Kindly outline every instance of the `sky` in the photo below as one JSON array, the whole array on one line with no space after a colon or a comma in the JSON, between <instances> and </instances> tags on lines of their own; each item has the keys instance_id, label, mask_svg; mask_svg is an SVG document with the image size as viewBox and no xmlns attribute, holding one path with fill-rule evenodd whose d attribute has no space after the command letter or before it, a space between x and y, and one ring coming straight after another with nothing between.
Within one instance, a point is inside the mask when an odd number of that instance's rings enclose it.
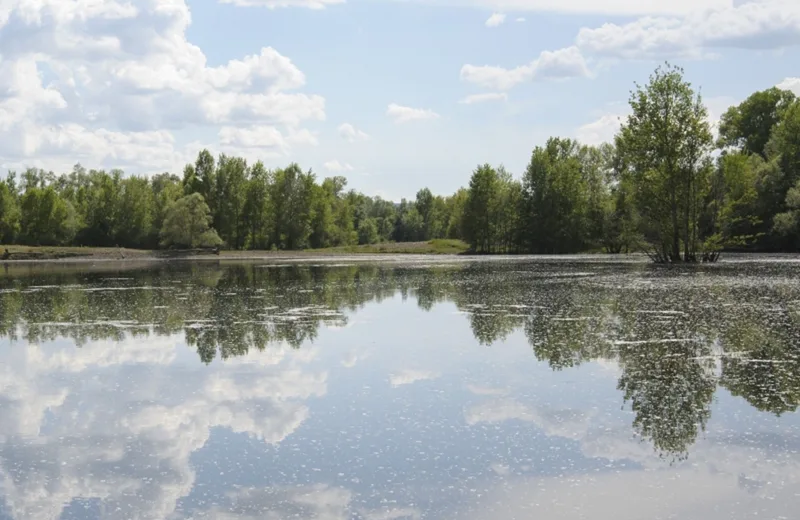
<instances>
[{"instance_id":1,"label":"sky","mask_svg":"<svg viewBox=\"0 0 800 520\"><path fill-rule=\"evenodd\" d=\"M552 136L573 137L591 145L610 140L627 112L629 92L664 61L684 67L687 79L702 92L712 125L726 109L756 91L778 85L800 94L800 0L98 0L0 0L0 169L18 171L30 166L68 173L77 162L87 168L123 169L127 174L177 173L202 150L240 156L276 169L294 162L320 176L345 175L351 188L390 199L412 198L422 186L446 195L467 184L471 173L479 163L502 164L517 177L524 171L532 150Z\"/></svg>"}]
</instances>

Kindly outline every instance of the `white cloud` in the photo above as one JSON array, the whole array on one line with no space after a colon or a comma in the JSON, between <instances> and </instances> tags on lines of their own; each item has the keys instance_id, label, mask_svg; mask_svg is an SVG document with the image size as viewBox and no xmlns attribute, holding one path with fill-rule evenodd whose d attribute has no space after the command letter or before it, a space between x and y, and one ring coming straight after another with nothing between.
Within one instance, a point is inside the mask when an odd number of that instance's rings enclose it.
<instances>
[{"instance_id":1,"label":"white cloud","mask_svg":"<svg viewBox=\"0 0 800 520\"><path fill-rule=\"evenodd\" d=\"M435 119L441 117L432 110L407 107L393 103L388 106L386 115L393 119L396 123L402 123L416 120Z\"/></svg>"},{"instance_id":2,"label":"white cloud","mask_svg":"<svg viewBox=\"0 0 800 520\"><path fill-rule=\"evenodd\" d=\"M221 3L247 7L265 7L269 9L292 7L299 7L313 9L323 9L330 5L333 5L345 3L346 0L217 0Z\"/></svg>"},{"instance_id":3,"label":"white cloud","mask_svg":"<svg viewBox=\"0 0 800 520\"><path fill-rule=\"evenodd\" d=\"M310 371L306 363L314 358L314 350L303 353L279 346L217 364L189 369L181 359L186 348L180 336L142 338L127 336L121 342L90 341L79 348L56 343L28 344L22 349L0 349L0 492L10 518L57 519L74 499L84 497L101 500L109 518L171 518L179 499L189 494L196 479L190 456L207 442L213 429L219 427L242 433L266 443L279 443L294 432L310 413L304 401L327 393L327 373ZM114 381L112 393L101 383L87 386L86 381Z\"/></svg>"},{"instance_id":4,"label":"white cloud","mask_svg":"<svg viewBox=\"0 0 800 520\"><path fill-rule=\"evenodd\" d=\"M295 92L306 84L305 76L290 60L271 47L263 48L258 53L210 67L203 52L185 38L191 20L186 0L160 2L137 0L126 2L83 0L74 2L13 2L0 19L0 48L4 49L0 69L0 160L1 164L41 166L63 171L79 161L91 166L128 168L143 173L181 168L195 147L176 138L182 130L191 129L193 134L224 137L228 142L247 141L256 151L258 143L249 138L257 133L265 137L264 153L287 153L293 144L307 143L311 134L300 127L306 122L325 120L325 101L321 96ZM230 128L253 128L247 132L231 132ZM207 144L217 148L221 142Z\"/></svg>"},{"instance_id":5,"label":"white cloud","mask_svg":"<svg viewBox=\"0 0 800 520\"><path fill-rule=\"evenodd\" d=\"M331 160L324 163L325 169L331 172L343 172L352 171L353 167L347 163L341 163L337 160Z\"/></svg>"},{"instance_id":6,"label":"white cloud","mask_svg":"<svg viewBox=\"0 0 800 520\"><path fill-rule=\"evenodd\" d=\"M487 396L500 396L508 394L509 390L508 388L498 388L476 385L467 385L468 390L472 393L476 395Z\"/></svg>"},{"instance_id":7,"label":"white cloud","mask_svg":"<svg viewBox=\"0 0 800 520\"><path fill-rule=\"evenodd\" d=\"M712 97L703 98L703 102L708 110L708 121L715 139L718 133L719 124L722 116L728 108L741 102L735 98L728 96L716 96Z\"/></svg>"},{"instance_id":8,"label":"white cloud","mask_svg":"<svg viewBox=\"0 0 800 520\"><path fill-rule=\"evenodd\" d=\"M503 24L506 19L506 15L501 13L493 13L485 22L486 27L492 28L497 27Z\"/></svg>"},{"instance_id":9,"label":"white cloud","mask_svg":"<svg viewBox=\"0 0 800 520\"><path fill-rule=\"evenodd\" d=\"M800 96L800 76L795 78L787 78L778 84L777 87L781 89L792 91L796 95Z\"/></svg>"},{"instance_id":10,"label":"white cloud","mask_svg":"<svg viewBox=\"0 0 800 520\"><path fill-rule=\"evenodd\" d=\"M344 358L341 362L341 365L346 368L351 368L355 367L359 360L358 354L354 351L350 351Z\"/></svg>"},{"instance_id":11,"label":"white cloud","mask_svg":"<svg viewBox=\"0 0 800 520\"><path fill-rule=\"evenodd\" d=\"M176 146L172 133L164 131L122 132L108 130L104 128L92 129L73 123L54 125L37 125L30 122L18 122L0 143L0 161L3 167L20 169L26 166L57 170L70 168L77 162L94 165L96 161L111 161L118 166L131 165L145 171L158 171L166 165L184 164L191 155Z\"/></svg>"},{"instance_id":12,"label":"white cloud","mask_svg":"<svg viewBox=\"0 0 800 520\"><path fill-rule=\"evenodd\" d=\"M518 23L522 23L526 22L526 18L522 17L517 17L515 21Z\"/></svg>"},{"instance_id":13,"label":"white cloud","mask_svg":"<svg viewBox=\"0 0 800 520\"><path fill-rule=\"evenodd\" d=\"M292 144L300 144L317 145L317 138L308 131L295 132L285 135L273 126L256 126L245 128L223 126L218 133L219 145L228 150L236 150L255 149L258 153L279 156L286 155L289 151Z\"/></svg>"},{"instance_id":14,"label":"white cloud","mask_svg":"<svg viewBox=\"0 0 800 520\"><path fill-rule=\"evenodd\" d=\"M600 471L590 475L564 475L541 477L503 478L464 508L463 520L490 520L498 518L528 518L532 510L536 511L537 517L576 520L587 518L626 520L638 520L644 518L679 518L689 520L745 520L756 516L770 518L792 518L793 490L790 486L797 481L790 475L785 482L768 482L768 491L749 491L743 484L745 477L720 472L714 466L697 468L683 467L677 468L665 468L660 471L650 471L635 469L620 471ZM727 453L720 452L721 459L727 459ZM746 462L741 469L749 467Z\"/></svg>"},{"instance_id":15,"label":"white cloud","mask_svg":"<svg viewBox=\"0 0 800 520\"><path fill-rule=\"evenodd\" d=\"M350 142L353 142L361 140L368 140L370 135L358 129L350 123L343 123L338 127L337 131L340 136L344 139Z\"/></svg>"},{"instance_id":16,"label":"white cloud","mask_svg":"<svg viewBox=\"0 0 800 520\"><path fill-rule=\"evenodd\" d=\"M481 94L476 94L467 96L458 102L464 104L472 104L486 102L490 101L507 100L508 97L506 93L485 93Z\"/></svg>"},{"instance_id":17,"label":"white cloud","mask_svg":"<svg viewBox=\"0 0 800 520\"><path fill-rule=\"evenodd\" d=\"M415 508L390 508L388 509L380 509L371 511L367 510L362 510L361 513L365 520L417 520L422 518L422 512Z\"/></svg>"},{"instance_id":18,"label":"white cloud","mask_svg":"<svg viewBox=\"0 0 800 520\"><path fill-rule=\"evenodd\" d=\"M540 428L549 436L555 436L577 440L583 439L590 426L591 420L591 415L576 410L566 409L553 409L542 407L530 407L510 398L500 398L471 406L465 412L465 421L470 425L481 423L497 423L512 420L519 420L532 423Z\"/></svg>"},{"instance_id":19,"label":"white cloud","mask_svg":"<svg viewBox=\"0 0 800 520\"><path fill-rule=\"evenodd\" d=\"M608 142L612 142L621 125L624 120L625 114L608 113L603 115L596 120L581 126L577 129L576 134L577 140L584 144L591 145L597 145Z\"/></svg>"},{"instance_id":20,"label":"white cloud","mask_svg":"<svg viewBox=\"0 0 800 520\"><path fill-rule=\"evenodd\" d=\"M307 485L305 486L264 488L244 488L228 493L224 504L212 506L208 512L201 512L200 517L222 520L274 520L288 518L300 520L346 520L352 517L349 507L354 494L347 489L325 485Z\"/></svg>"},{"instance_id":21,"label":"white cloud","mask_svg":"<svg viewBox=\"0 0 800 520\"><path fill-rule=\"evenodd\" d=\"M545 51L535 60L528 64L511 69L495 66L476 66L468 64L462 67L460 75L462 80L495 90L507 90L522 82L551 79L564 79L574 77L585 77L590 75L589 71L583 56L577 47L571 47L553 51Z\"/></svg>"},{"instance_id":22,"label":"white cloud","mask_svg":"<svg viewBox=\"0 0 800 520\"><path fill-rule=\"evenodd\" d=\"M435 372L421 370L405 369L391 375L390 378L390 384L395 387L412 384L418 381L431 380L437 379L440 375L439 373Z\"/></svg>"},{"instance_id":23,"label":"white cloud","mask_svg":"<svg viewBox=\"0 0 800 520\"><path fill-rule=\"evenodd\" d=\"M537 11L560 12L580 14L633 15L658 14L681 14L713 8L719 8L731 5L734 0L675 0L667 3L661 0L609 0L605 1L587 0L425 0L426 3L441 4L469 7L478 7L482 8L516 12L527 11Z\"/></svg>"},{"instance_id":24,"label":"white cloud","mask_svg":"<svg viewBox=\"0 0 800 520\"><path fill-rule=\"evenodd\" d=\"M800 43L800 2L793 0L762 0L735 5L728 3L706 10L695 10L683 17L644 17L624 25L609 23L595 29L585 28L580 30L575 43L584 52L602 56L627 59L642 59L672 57L699 58L708 55L711 49L728 47L752 49L779 48Z\"/></svg>"},{"instance_id":25,"label":"white cloud","mask_svg":"<svg viewBox=\"0 0 800 520\"><path fill-rule=\"evenodd\" d=\"M575 138L583 144L592 145L599 145L603 143L612 143L622 124L624 124L631 112L629 106L626 105L615 110L604 113L594 120L579 127L575 133ZM704 97L703 102L708 111L708 121L713 132L716 132L722 114L731 106L737 103L736 99L728 96Z\"/></svg>"}]
</instances>

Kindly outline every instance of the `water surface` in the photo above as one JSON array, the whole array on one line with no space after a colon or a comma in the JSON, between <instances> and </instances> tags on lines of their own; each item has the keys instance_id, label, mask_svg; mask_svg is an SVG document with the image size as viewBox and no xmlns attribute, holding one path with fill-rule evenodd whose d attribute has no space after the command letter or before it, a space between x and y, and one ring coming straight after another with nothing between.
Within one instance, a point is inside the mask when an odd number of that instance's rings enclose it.
<instances>
[{"instance_id":1,"label":"water surface","mask_svg":"<svg viewBox=\"0 0 800 520\"><path fill-rule=\"evenodd\" d=\"M601 520L795 518L800 504L800 366L800 262L786 258L736 258L711 266L668 269L628 260L584 258L378 261L350 259L236 263L212 261L146 265L6 266L0 286L0 519L306 519L343 520L591 518Z\"/></svg>"}]
</instances>

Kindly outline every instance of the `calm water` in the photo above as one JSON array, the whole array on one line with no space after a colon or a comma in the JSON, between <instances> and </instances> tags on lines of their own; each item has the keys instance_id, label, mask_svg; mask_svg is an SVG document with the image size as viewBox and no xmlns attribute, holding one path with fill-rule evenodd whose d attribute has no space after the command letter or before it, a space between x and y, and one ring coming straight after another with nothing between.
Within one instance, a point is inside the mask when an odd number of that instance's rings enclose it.
<instances>
[{"instance_id":1,"label":"calm water","mask_svg":"<svg viewBox=\"0 0 800 520\"><path fill-rule=\"evenodd\" d=\"M292 263L194 263L148 266L10 266L0 277L0 519L318 519L322 520L491 519L796 519L800 507L800 376L800 262L765 258L697 268L664 269L629 261L572 259L378 262L346 259Z\"/></svg>"}]
</instances>

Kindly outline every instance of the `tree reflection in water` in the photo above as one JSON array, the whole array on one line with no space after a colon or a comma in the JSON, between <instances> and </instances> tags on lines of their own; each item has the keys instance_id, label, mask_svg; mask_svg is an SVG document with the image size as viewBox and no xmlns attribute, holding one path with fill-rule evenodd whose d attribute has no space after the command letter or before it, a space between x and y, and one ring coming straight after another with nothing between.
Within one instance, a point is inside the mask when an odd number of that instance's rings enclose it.
<instances>
[{"instance_id":1,"label":"tree reflection in water","mask_svg":"<svg viewBox=\"0 0 800 520\"><path fill-rule=\"evenodd\" d=\"M96 269L78 266L8 268L0 281L0 335L33 343L66 337L79 346L91 340L121 340L130 335L142 338L182 333L204 363L244 355L251 349L263 350L278 342L297 348L314 341L322 325L347 325L349 314L367 304L396 296L415 299L420 309L429 310L441 302L451 302L467 317L476 342L487 347L500 341L516 330L523 330L537 359L560 371L599 359L616 362L622 372L617 386L634 413L633 429L663 457L681 460L707 424L716 387L721 386L760 410L778 415L796 410L800 399L800 372L798 368L798 331L800 291L794 283L774 285L757 281L787 277L780 266L760 266L757 275L742 266L723 265L672 270L636 264L492 261L424 265L357 262L349 265L222 263L191 263Z\"/></svg>"}]
</instances>

